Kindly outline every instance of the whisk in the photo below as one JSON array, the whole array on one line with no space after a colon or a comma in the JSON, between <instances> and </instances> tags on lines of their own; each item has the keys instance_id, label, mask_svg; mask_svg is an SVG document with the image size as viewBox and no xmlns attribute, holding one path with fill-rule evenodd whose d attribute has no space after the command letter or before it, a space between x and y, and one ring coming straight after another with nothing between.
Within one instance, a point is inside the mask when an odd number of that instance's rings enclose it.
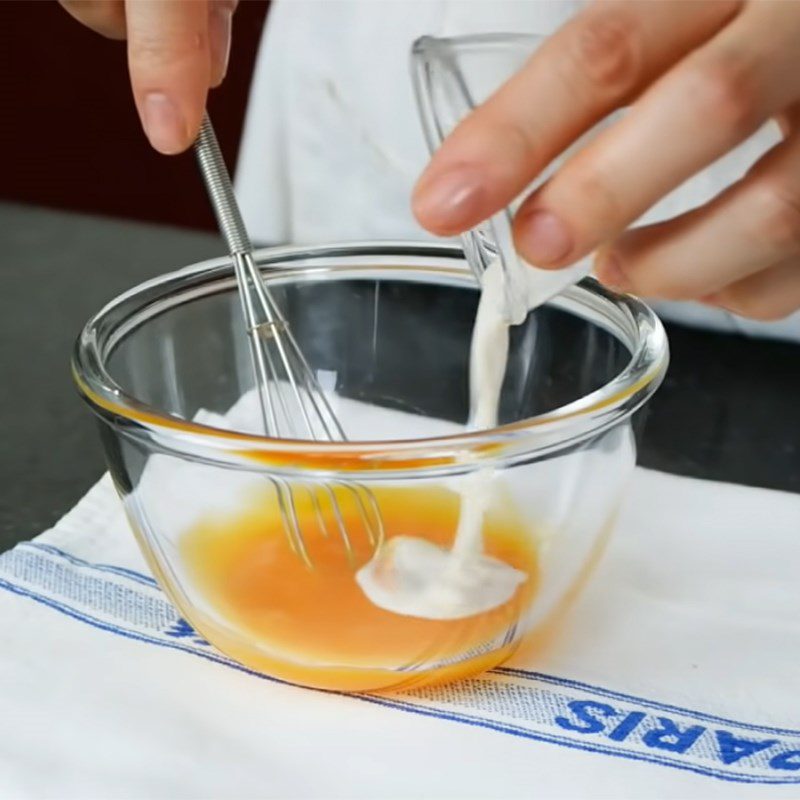
<instances>
[{"instance_id":1,"label":"whisk","mask_svg":"<svg viewBox=\"0 0 800 800\"><path fill-rule=\"evenodd\" d=\"M346 441L345 433L289 326L255 263L252 248L211 122L206 113L195 146L196 155L219 227L232 259L240 297L265 435L276 438L304 438L316 441ZM353 519L358 519L374 551L384 540L384 527L378 503L373 493L361 484L341 479L318 481L293 481L273 475L268 475L276 491L282 525L292 548L309 566L313 564L298 507L309 508L297 498L300 491L306 496L319 530L328 537L333 526L341 538L350 562L354 562ZM342 505L346 503L356 514L348 514Z\"/></svg>"}]
</instances>

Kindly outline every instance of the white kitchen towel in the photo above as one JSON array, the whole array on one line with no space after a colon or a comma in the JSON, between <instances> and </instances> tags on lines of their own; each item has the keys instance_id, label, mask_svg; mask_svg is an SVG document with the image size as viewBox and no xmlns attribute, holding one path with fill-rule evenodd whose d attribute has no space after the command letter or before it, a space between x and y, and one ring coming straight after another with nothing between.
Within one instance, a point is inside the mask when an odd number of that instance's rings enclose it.
<instances>
[{"instance_id":1,"label":"white kitchen towel","mask_svg":"<svg viewBox=\"0 0 800 800\"><path fill-rule=\"evenodd\" d=\"M639 469L607 555L554 642L542 656L519 658L502 668L461 684L389 696L353 696L302 689L256 675L219 654L184 622L152 580L130 534L107 476L52 530L0 556L0 792L3 798L390 798L799 797L800 788L800 496L677 477Z\"/></svg>"}]
</instances>

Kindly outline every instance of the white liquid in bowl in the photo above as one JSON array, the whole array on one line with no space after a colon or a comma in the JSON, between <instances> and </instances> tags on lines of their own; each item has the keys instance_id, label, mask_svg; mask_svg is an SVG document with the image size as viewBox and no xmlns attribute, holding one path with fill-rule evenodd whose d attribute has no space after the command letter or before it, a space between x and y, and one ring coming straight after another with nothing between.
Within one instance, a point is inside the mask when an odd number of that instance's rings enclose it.
<instances>
[{"instance_id":1,"label":"white liquid in bowl","mask_svg":"<svg viewBox=\"0 0 800 800\"><path fill-rule=\"evenodd\" d=\"M452 548L448 550L418 537L395 536L355 575L360 587L373 603L395 613L431 619L457 619L490 610L508 602L528 575L484 553L482 531L484 517L492 501L494 472L491 468L477 471L460 482L461 502L459 520ZM476 431L497 426L499 401L507 364L509 345L509 324L504 313L505 289L500 261L493 261L484 273L482 291L471 343L470 366L470 427Z\"/></svg>"}]
</instances>

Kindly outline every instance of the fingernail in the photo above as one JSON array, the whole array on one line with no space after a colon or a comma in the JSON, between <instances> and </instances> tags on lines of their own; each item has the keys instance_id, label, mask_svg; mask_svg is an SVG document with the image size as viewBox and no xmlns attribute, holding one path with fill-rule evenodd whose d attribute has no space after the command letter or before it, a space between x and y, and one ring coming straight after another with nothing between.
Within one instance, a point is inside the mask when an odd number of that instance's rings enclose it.
<instances>
[{"instance_id":1,"label":"fingernail","mask_svg":"<svg viewBox=\"0 0 800 800\"><path fill-rule=\"evenodd\" d=\"M152 92L146 96L143 105L143 120L145 131L153 147L160 152L166 154L174 154L183 150L186 146L187 132L185 122L177 107L168 96L160 92Z\"/></svg>"},{"instance_id":2,"label":"fingernail","mask_svg":"<svg viewBox=\"0 0 800 800\"><path fill-rule=\"evenodd\" d=\"M573 248L572 236L564 223L553 213L546 211L536 211L524 216L518 223L517 244L524 258L535 266L545 266L559 261L565 258Z\"/></svg>"},{"instance_id":3,"label":"fingernail","mask_svg":"<svg viewBox=\"0 0 800 800\"><path fill-rule=\"evenodd\" d=\"M626 292L630 290L630 283L625 275L621 266L621 262L618 256L612 252L606 252L597 257L595 263L595 273L597 277L603 284L612 289L621 292Z\"/></svg>"},{"instance_id":4,"label":"fingernail","mask_svg":"<svg viewBox=\"0 0 800 800\"><path fill-rule=\"evenodd\" d=\"M480 221L479 215L484 191L482 177L477 169L469 167L458 167L440 174L429 180L422 179L415 190L412 203L414 213L424 227L441 234L456 233Z\"/></svg>"},{"instance_id":5,"label":"fingernail","mask_svg":"<svg viewBox=\"0 0 800 800\"><path fill-rule=\"evenodd\" d=\"M233 10L228 4L215 3L212 8L209 20L209 41L212 69L211 87L215 88L221 84L227 73L230 51Z\"/></svg>"}]
</instances>

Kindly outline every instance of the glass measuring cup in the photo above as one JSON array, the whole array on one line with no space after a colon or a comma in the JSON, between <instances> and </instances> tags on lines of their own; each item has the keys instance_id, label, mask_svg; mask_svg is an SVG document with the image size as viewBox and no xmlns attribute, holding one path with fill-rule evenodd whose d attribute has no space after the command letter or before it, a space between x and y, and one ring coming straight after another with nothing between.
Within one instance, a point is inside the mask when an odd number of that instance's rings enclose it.
<instances>
[{"instance_id":1,"label":"glass measuring cup","mask_svg":"<svg viewBox=\"0 0 800 800\"><path fill-rule=\"evenodd\" d=\"M411 59L414 90L421 122L429 149L433 153L460 121L481 104L523 66L545 39L536 35L496 33L447 38L423 36L412 47ZM531 308L542 304L587 275L592 267L589 256L565 269L553 271L540 269L526 262L517 254L513 244L512 217L525 195L545 181L575 149L596 133L604 123L600 123L547 167L519 199L461 236L466 258L478 282L491 260L500 259L505 281L505 308L507 320L513 324L521 323Z\"/></svg>"}]
</instances>

